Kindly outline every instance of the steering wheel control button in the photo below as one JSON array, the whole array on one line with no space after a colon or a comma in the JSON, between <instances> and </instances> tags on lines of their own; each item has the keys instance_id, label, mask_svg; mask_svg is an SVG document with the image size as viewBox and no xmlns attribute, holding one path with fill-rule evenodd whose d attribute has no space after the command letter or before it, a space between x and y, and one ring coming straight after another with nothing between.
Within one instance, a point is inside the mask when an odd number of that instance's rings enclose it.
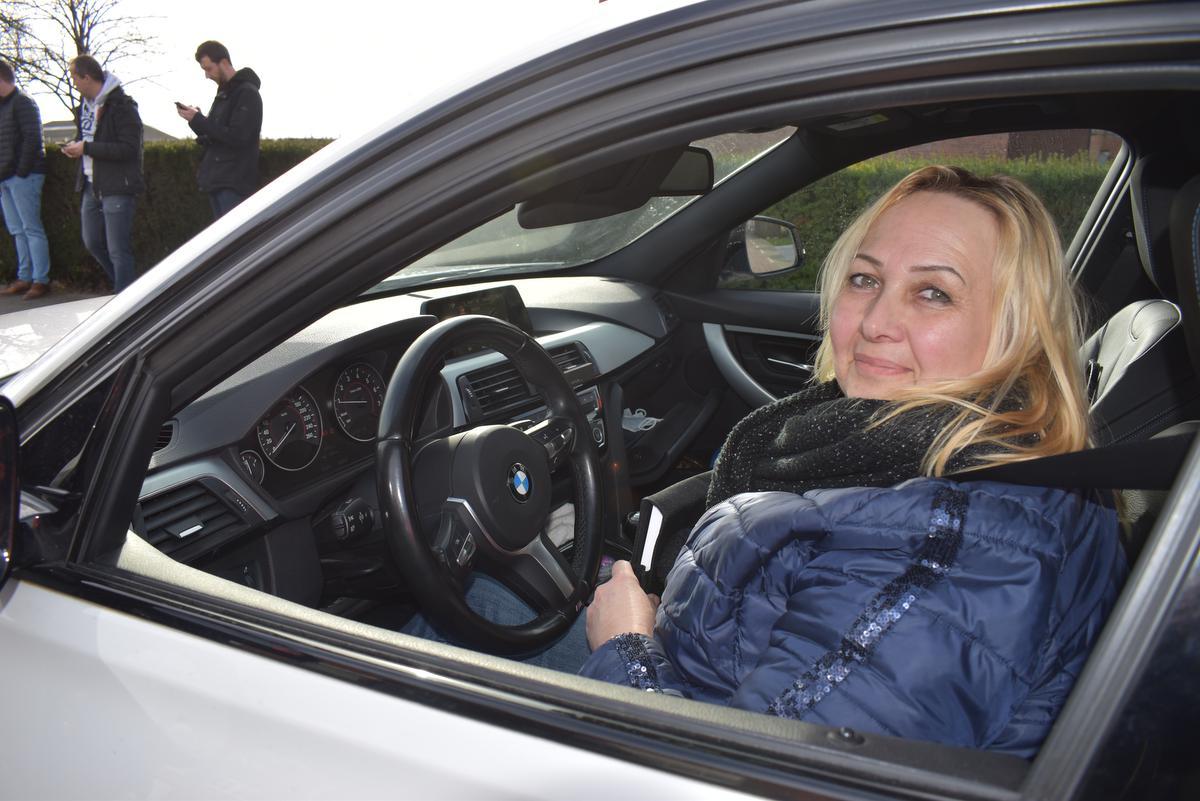
<instances>
[{"instance_id":1,"label":"steering wheel control button","mask_svg":"<svg viewBox=\"0 0 1200 801\"><path fill-rule=\"evenodd\" d=\"M517 462L511 465L508 472L508 481L511 494L519 503L524 503L529 500L533 490L531 478L523 463Z\"/></svg>"}]
</instances>

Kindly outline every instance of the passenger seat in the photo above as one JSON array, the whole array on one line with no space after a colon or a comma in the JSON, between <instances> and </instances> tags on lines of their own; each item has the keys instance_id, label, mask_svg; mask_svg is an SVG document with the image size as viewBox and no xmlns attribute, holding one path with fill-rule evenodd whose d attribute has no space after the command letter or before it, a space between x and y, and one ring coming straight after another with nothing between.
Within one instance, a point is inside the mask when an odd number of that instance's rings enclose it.
<instances>
[{"instance_id":1,"label":"passenger seat","mask_svg":"<svg viewBox=\"0 0 1200 801\"><path fill-rule=\"evenodd\" d=\"M1173 241L1179 237L1178 224L1172 225L1172 208L1183 194L1182 189L1189 174L1173 160L1152 156L1141 157L1133 170L1130 186L1135 240L1144 272L1162 297L1136 301L1117 312L1083 344L1079 358L1085 372L1096 446L1147 438L1184 421L1200 417L1200 384L1189 358L1181 310L1173 300L1178 297Z\"/></svg>"},{"instance_id":2,"label":"passenger seat","mask_svg":"<svg viewBox=\"0 0 1200 801\"><path fill-rule=\"evenodd\" d=\"M1191 369L1178 306L1166 299L1136 301L1119 311L1084 343L1080 355L1087 379L1087 389L1097 446L1151 436L1181 421L1196 417L1200 403L1200 383Z\"/></svg>"}]
</instances>

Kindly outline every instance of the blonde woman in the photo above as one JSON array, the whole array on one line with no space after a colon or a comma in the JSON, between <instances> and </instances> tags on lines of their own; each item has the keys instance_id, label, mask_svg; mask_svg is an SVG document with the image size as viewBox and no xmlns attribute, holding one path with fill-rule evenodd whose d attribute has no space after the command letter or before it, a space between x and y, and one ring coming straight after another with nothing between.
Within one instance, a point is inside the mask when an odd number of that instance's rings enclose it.
<instances>
[{"instance_id":1,"label":"blonde woman","mask_svg":"<svg viewBox=\"0 0 1200 801\"><path fill-rule=\"evenodd\" d=\"M955 167L926 167L906 177L863 213L842 235L826 260L821 283L823 336L814 386L753 412L732 430L715 465L708 506L668 576L662 602L642 592L627 562L618 563L587 611L587 639L593 652L582 668L583 675L801 720L1032 756L1047 733L1116 598L1127 571L1111 503L1086 493L939 478L964 469L1073 451L1087 445L1088 420L1078 368L1079 322L1053 222L1036 195L1014 179L978 177Z\"/></svg>"}]
</instances>

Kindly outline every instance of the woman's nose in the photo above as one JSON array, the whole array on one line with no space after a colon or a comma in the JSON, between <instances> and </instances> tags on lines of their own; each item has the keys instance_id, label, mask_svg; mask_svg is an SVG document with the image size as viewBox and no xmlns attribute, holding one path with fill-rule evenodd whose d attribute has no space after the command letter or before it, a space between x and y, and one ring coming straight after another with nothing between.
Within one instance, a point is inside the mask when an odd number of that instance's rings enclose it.
<instances>
[{"instance_id":1,"label":"woman's nose","mask_svg":"<svg viewBox=\"0 0 1200 801\"><path fill-rule=\"evenodd\" d=\"M899 341L902 337L902 311L899 299L885 290L872 299L865 311L861 326L863 336L869 340L892 340Z\"/></svg>"}]
</instances>

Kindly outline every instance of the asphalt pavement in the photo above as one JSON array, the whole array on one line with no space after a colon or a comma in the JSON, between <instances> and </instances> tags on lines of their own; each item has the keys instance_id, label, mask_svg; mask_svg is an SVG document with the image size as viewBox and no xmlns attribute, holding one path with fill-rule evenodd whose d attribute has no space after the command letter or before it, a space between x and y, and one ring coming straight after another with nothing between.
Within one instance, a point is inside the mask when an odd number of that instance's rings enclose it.
<instances>
[{"instance_id":1,"label":"asphalt pavement","mask_svg":"<svg viewBox=\"0 0 1200 801\"><path fill-rule=\"evenodd\" d=\"M0 295L0 314L6 314L12 312L69 301L84 299L98 296L103 293L91 292L81 292L61 290L52 284L51 292L37 299L28 301L24 300L22 295ZM0 289L8 284L0 284Z\"/></svg>"}]
</instances>

